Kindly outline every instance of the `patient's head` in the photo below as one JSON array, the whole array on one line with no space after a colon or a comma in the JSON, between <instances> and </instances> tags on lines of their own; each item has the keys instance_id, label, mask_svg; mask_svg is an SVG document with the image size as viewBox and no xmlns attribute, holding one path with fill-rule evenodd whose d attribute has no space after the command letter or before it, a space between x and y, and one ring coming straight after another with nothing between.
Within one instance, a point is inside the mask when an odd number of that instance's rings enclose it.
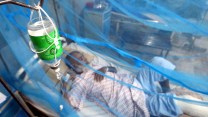
<instances>
[{"instance_id":1,"label":"patient's head","mask_svg":"<svg viewBox=\"0 0 208 117\"><path fill-rule=\"evenodd\" d=\"M72 66L70 67L74 67L75 71L80 72L82 72L84 67L84 64L89 64L89 63L86 58L81 52L77 51L73 51L68 55L67 54L66 58L70 63Z\"/></svg>"}]
</instances>

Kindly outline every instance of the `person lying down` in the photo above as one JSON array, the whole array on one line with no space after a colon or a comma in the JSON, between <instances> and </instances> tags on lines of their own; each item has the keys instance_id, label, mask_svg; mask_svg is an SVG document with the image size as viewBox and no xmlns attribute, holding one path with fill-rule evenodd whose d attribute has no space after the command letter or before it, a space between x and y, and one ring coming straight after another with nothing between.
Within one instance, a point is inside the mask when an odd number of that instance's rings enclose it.
<instances>
[{"instance_id":1,"label":"person lying down","mask_svg":"<svg viewBox=\"0 0 208 117\"><path fill-rule=\"evenodd\" d=\"M83 102L85 98L89 100L97 103L109 111L109 116L119 116L136 117L140 116L141 117L148 117L150 116L146 105L145 96L143 92L137 89L126 86L115 81L116 80L127 83L136 87L141 88L140 84L136 82L134 82L134 78L129 74L118 74L116 69L114 67L108 66L98 65L97 63L93 62L89 63L85 57L79 52L78 51L74 51L69 54L79 60L79 62L71 57L67 55L67 60L69 60L71 64L69 67L75 72L76 72L76 77L74 74L74 82L71 89L67 94L67 98L70 104L76 109L81 109L82 107ZM115 80L110 79L103 76L89 69L86 69L80 62L85 63L83 64L88 64L93 68L107 75L108 76L115 78Z\"/></svg>"},{"instance_id":2,"label":"person lying down","mask_svg":"<svg viewBox=\"0 0 208 117\"><path fill-rule=\"evenodd\" d=\"M83 102L85 99L96 102L106 109L109 110L109 115L124 116L129 116L134 117L138 116L145 117L150 115L153 116L180 116L182 113L180 107L184 107L184 104L179 103L172 98L165 99L167 98L157 95L152 95L144 94L142 90L136 89L123 84L116 81L117 80L124 82L130 85L133 85L141 89L148 90L152 92L157 92L155 91L150 90L147 86L152 87L150 82L154 82L151 81L159 78L151 78L146 75L152 72L152 76L161 76L152 71L148 69L140 70L137 75L137 78L133 75L126 73L122 73L118 71L115 67L109 66L109 64L101 64L99 66L96 60L89 63L83 54L78 51L73 51L65 58L70 62L69 67L73 73L71 71L71 76L74 81L72 88L67 94L67 98L70 103L73 107L77 109L81 109ZM82 64L87 64L96 70L104 74L100 74L86 67ZM171 94L165 89L162 93L169 95ZM103 76L107 75L115 79L113 80ZM158 79L162 81L168 79L162 78ZM159 105L164 105L160 109ZM156 63L159 61L155 61ZM184 110L184 108L181 109Z\"/></svg>"}]
</instances>

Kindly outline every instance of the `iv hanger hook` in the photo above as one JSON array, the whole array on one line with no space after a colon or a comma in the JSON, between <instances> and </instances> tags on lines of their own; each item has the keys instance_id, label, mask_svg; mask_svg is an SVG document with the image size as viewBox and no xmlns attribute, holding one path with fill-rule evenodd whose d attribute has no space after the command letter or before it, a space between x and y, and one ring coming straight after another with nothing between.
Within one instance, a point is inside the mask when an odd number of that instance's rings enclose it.
<instances>
[{"instance_id":1,"label":"iv hanger hook","mask_svg":"<svg viewBox=\"0 0 208 117\"><path fill-rule=\"evenodd\" d=\"M13 4L24 7L29 8L34 10L38 10L38 8L34 6L28 5L21 2L19 2L12 0L3 0L5 1L0 1L0 5L9 4ZM45 0L40 0L38 6L42 6L44 1Z\"/></svg>"}]
</instances>

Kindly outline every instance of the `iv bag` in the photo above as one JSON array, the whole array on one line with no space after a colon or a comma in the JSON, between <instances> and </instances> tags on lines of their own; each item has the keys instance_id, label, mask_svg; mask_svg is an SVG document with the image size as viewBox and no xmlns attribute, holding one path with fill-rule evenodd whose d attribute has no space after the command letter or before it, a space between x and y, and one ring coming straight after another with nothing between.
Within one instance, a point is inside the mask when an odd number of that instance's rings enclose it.
<instances>
[{"instance_id":1,"label":"iv bag","mask_svg":"<svg viewBox=\"0 0 208 117\"><path fill-rule=\"evenodd\" d=\"M33 11L31 14L31 18L28 24L28 32L33 46L40 59L51 66L55 66L60 63L60 59L63 52L62 44L61 43L57 28L56 28L55 24L52 19L50 21L48 17L42 17L42 16L39 12L39 14L32 13L38 11Z\"/></svg>"}]
</instances>

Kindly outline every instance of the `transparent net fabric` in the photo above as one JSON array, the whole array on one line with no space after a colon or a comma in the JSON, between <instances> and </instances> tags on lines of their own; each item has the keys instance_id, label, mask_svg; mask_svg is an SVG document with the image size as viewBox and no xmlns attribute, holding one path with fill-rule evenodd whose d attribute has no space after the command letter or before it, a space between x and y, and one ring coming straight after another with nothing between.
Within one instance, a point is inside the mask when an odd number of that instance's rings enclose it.
<instances>
[{"instance_id":1,"label":"transparent net fabric","mask_svg":"<svg viewBox=\"0 0 208 117\"><path fill-rule=\"evenodd\" d=\"M207 38L208 18L207 12L208 1L204 0L142 0L109 0L96 3L89 0L45 0L43 7L46 11L54 20L59 30L60 35L66 39L74 41L77 45L82 47L94 56L99 57L106 61L110 66L114 66L119 70L127 71L134 74L135 78L139 79L139 84L145 83L146 76L149 79L153 77L153 81L149 82L145 86L153 88L147 85L159 81L163 78L169 80L171 85L171 89L174 93L170 95L161 94L153 90L145 90L148 88L135 88L147 95L158 96L168 100L177 100L182 103L190 104L197 106L207 107L208 83L208 56L207 47L208 42ZM2 66L1 74L8 83L16 89L21 91L27 96L49 108L55 112L64 116L78 116L66 99L62 96L45 69L40 63L40 61L29 48L29 37L27 31L27 25L31 11L28 9L13 5L0 6L0 23L0 31L2 44L0 49L1 53L1 60L5 62ZM153 65L151 59L156 56L165 58L175 65L175 69L171 70L154 64ZM102 74L108 79L118 83L125 87L134 87L132 83L118 81L113 77L106 74ZM115 111L103 104L103 100L96 101L101 107L117 116ZM35 0L18 0L32 5L38 2ZM17 73L22 68L27 77L23 77ZM84 65L89 69L96 72L97 68ZM65 54L63 54L62 61L66 61L64 56L70 52L65 49ZM176 93L184 96L182 97L175 97ZM60 104L64 105L63 110L60 110ZM148 72L140 73L146 68ZM191 95L194 99L186 97Z\"/></svg>"}]
</instances>

